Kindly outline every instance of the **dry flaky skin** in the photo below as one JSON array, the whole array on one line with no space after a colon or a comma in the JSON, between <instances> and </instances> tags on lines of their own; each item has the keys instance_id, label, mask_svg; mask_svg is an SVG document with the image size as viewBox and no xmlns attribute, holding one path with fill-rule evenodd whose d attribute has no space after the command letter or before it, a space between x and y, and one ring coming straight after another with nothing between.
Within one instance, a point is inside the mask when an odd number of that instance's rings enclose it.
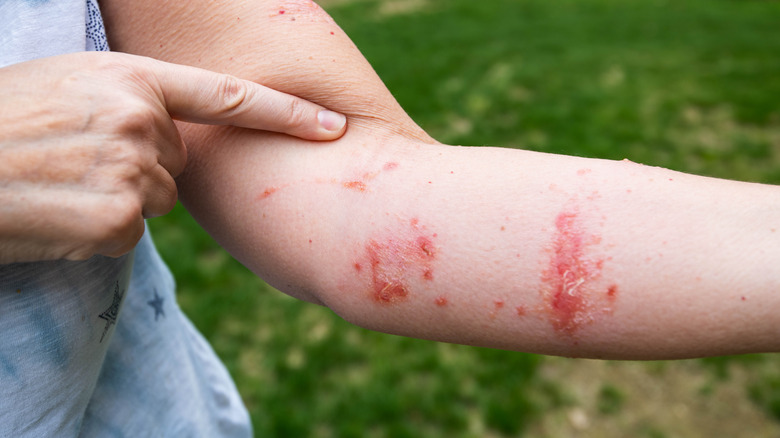
<instances>
[{"instance_id":1,"label":"dry flaky skin","mask_svg":"<svg viewBox=\"0 0 780 438\"><path fill-rule=\"evenodd\" d=\"M780 271L773 267L780 258L780 190L776 187L708 179L630 163L559 156L496 148L465 148L437 144L407 117L345 34L308 0L216 3L204 0L174 2L161 11L150 1L102 1L113 48L231 73L294 94L349 115L349 130L343 138L330 144L314 144L284 136L236 129L186 126L184 130L190 158L184 174L178 181L182 199L194 216L237 258L276 287L292 295L328 306L347 320L372 329L431 339L561 355L621 358L663 358L778 350L775 332Z\"/></svg>"}]
</instances>

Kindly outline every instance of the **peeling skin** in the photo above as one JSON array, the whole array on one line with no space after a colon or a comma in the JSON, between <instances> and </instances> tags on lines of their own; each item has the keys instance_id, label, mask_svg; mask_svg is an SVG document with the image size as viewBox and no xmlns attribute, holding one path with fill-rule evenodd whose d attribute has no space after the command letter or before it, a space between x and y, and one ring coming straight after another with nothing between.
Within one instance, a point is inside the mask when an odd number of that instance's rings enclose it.
<instances>
[{"instance_id":1,"label":"peeling skin","mask_svg":"<svg viewBox=\"0 0 780 438\"><path fill-rule=\"evenodd\" d=\"M600 276L604 260L592 258L589 254L589 249L600 241L598 236L588 234L584 225L576 210L562 211L557 217L555 223L556 234L552 244L549 265L542 275L542 295L554 329L561 333L572 335L584 325L592 322L598 313L611 312L613 303L617 300L618 289L617 285L611 285L600 293L593 281Z\"/></svg>"},{"instance_id":2,"label":"peeling skin","mask_svg":"<svg viewBox=\"0 0 780 438\"><path fill-rule=\"evenodd\" d=\"M355 272L361 277L364 266L370 273L368 290L373 301L382 305L390 305L404 302L410 299L412 286L417 280L433 281L433 263L437 256L438 250L433 241L433 236L429 234L425 228L419 225L417 219L413 219L402 233L391 232L386 235L370 239L364 246L363 253L360 260L353 263ZM437 299L437 305L443 305Z\"/></svg>"}]
</instances>

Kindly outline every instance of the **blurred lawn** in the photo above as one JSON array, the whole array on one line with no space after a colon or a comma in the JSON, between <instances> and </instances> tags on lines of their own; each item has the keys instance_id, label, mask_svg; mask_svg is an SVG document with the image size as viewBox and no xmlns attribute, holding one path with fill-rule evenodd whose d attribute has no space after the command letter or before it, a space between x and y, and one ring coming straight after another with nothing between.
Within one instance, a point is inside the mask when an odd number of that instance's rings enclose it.
<instances>
[{"instance_id":1,"label":"blurred lawn","mask_svg":"<svg viewBox=\"0 0 780 438\"><path fill-rule=\"evenodd\" d=\"M410 115L440 141L458 144L490 144L577 155L631 160L705 175L780 184L780 2L763 0L332 0L321 2L351 36ZM266 286L217 247L180 206L171 215L150 221L155 240L178 280L181 305L228 365L252 413L258 436L287 437L618 436L739 436L780 436L780 359L772 355L644 364L579 361L434 343L372 333L348 325L324 309L292 300Z\"/></svg>"}]
</instances>

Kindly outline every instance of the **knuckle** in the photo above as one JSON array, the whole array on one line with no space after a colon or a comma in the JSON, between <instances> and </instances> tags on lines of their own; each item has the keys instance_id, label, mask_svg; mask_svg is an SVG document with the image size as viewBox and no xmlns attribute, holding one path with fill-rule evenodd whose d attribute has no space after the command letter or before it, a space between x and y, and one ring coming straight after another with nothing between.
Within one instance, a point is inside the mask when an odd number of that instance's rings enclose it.
<instances>
[{"instance_id":1,"label":"knuckle","mask_svg":"<svg viewBox=\"0 0 780 438\"><path fill-rule=\"evenodd\" d=\"M153 131L158 123L160 116L159 110L142 99L135 96L126 96L122 101L117 103L110 116L115 121L117 128L121 134L134 133L147 133Z\"/></svg>"},{"instance_id":2,"label":"knuckle","mask_svg":"<svg viewBox=\"0 0 780 438\"><path fill-rule=\"evenodd\" d=\"M292 98L289 102L287 106L286 113L287 117L286 119L286 123L289 127L294 128L305 126L307 118L305 106L302 101L296 98Z\"/></svg>"},{"instance_id":3,"label":"knuckle","mask_svg":"<svg viewBox=\"0 0 780 438\"><path fill-rule=\"evenodd\" d=\"M160 216L168 213L174 208L178 199L178 191L174 180L172 178L164 183L158 185L159 192L157 202L157 209L160 211L148 212L150 213L144 212L144 217Z\"/></svg>"},{"instance_id":4,"label":"knuckle","mask_svg":"<svg viewBox=\"0 0 780 438\"><path fill-rule=\"evenodd\" d=\"M117 142L113 145L107 147L108 149L104 155L104 161L110 163L106 170L111 185L119 189L125 187L136 187L142 179L157 163L156 157L149 153L141 146L128 142Z\"/></svg>"},{"instance_id":5,"label":"knuckle","mask_svg":"<svg viewBox=\"0 0 780 438\"><path fill-rule=\"evenodd\" d=\"M118 196L114 202L107 208L102 209L99 218L99 222L95 228L93 239L105 248L121 248L136 237L134 232L138 227L138 223L143 221L141 202L134 196Z\"/></svg>"},{"instance_id":6,"label":"knuckle","mask_svg":"<svg viewBox=\"0 0 780 438\"><path fill-rule=\"evenodd\" d=\"M245 82L231 75L219 75L217 87L218 92L217 97L219 101L216 106L220 109L220 112L228 114L235 111L242 106L247 97L248 90Z\"/></svg>"}]
</instances>

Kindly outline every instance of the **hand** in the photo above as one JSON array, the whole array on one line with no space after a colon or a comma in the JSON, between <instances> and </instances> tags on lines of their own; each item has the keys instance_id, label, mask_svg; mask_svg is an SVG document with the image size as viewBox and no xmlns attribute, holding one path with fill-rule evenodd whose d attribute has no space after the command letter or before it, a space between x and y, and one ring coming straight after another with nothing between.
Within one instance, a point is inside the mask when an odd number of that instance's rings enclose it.
<instances>
[{"instance_id":1,"label":"hand","mask_svg":"<svg viewBox=\"0 0 780 438\"><path fill-rule=\"evenodd\" d=\"M187 153L173 119L191 122L228 125L280 132L311 140L328 140L340 137L345 131L345 118L309 102L235 77L125 54L104 52L71 54L27 62L0 69L0 199L0 263L57 259L85 259L97 254L119 256L131 250L143 234L144 219L168 213L177 200L177 190L174 178L184 170Z\"/></svg>"}]
</instances>

